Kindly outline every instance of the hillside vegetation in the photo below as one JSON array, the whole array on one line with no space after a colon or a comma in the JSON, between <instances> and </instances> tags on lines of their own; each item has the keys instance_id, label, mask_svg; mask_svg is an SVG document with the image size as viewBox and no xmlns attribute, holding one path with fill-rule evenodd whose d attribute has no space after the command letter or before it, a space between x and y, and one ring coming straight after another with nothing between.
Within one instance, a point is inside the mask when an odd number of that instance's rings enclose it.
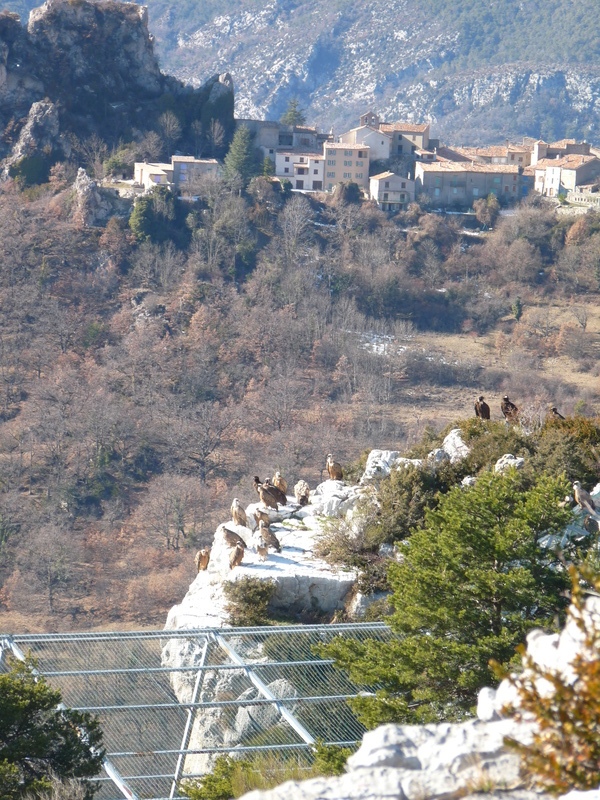
<instances>
[{"instance_id":1,"label":"hillside vegetation","mask_svg":"<svg viewBox=\"0 0 600 800\"><path fill-rule=\"evenodd\" d=\"M473 398L484 390L498 418L497 398L508 391L530 420L543 419L550 404L567 413L596 412L600 222L594 215L561 220L547 207L525 206L484 236L464 235L452 219L415 209L392 221L369 204L323 203L276 191L268 181L257 177L241 195L237 183L208 182L197 186L200 203L191 206L161 190L137 207L130 221L114 215L103 228L84 228L78 198L67 179L69 163L53 168L50 184L27 188L9 180L0 190L0 267L2 414L0 429L0 550L2 627L93 626L109 622L156 623L181 596L193 576L193 551L208 542L235 495L245 504L253 498L252 477L280 469L291 484L303 477L312 487L319 480L327 451L347 464L372 447L404 448L418 440L427 423L439 428L460 414L470 417Z\"/></svg>"}]
</instances>

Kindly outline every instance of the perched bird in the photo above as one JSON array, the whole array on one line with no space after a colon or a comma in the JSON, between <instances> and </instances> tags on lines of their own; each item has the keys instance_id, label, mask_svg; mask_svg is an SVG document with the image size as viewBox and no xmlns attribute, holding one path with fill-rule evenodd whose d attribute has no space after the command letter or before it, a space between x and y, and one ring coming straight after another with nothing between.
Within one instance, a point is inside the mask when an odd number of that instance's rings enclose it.
<instances>
[{"instance_id":1,"label":"perched bird","mask_svg":"<svg viewBox=\"0 0 600 800\"><path fill-rule=\"evenodd\" d=\"M273 496L278 503L282 505L287 505L287 497L284 491L283 491L266 479L263 484L263 487L269 491Z\"/></svg>"},{"instance_id":2,"label":"perched bird","mask_svg":"<svg viewBox=\"0 0 600 800\"><path fill-rule=\"evenodd\" d=\"M257 528L262 520L268 528L270 522L270 518L268 512L257 507L253 510L253 515L256 522L256 526Z\"/></svg>"},{"instance_id":3,"label":"perched bird","mask_svg":"<svg viewBox=\"0 0 600 800\"><path fill-rule=\"evenodd\" d=\"M343 480L343 471L341 466L338 462L334 461L332 453L327 455L326 467L330 479L335 480Z\"/></svg>"},{"instance_id":4,"label":"perched bird","mask_svg":"<svg viewBox=\"0 0 600 800\"><path fill-rule=\"evenodd\" d=\"M560 420L565 420L565 417L559 413L557 407L552 407L550 410L550 414L553 419Z\"/></svg>"},{"instance_id":5,"label":"perched bird","mask_svg":"<svg viewBox=\"0 0 600 800\"><path fill-rule=\"evenodd\" d=\"M262 536L257 544L257 553L261 561L266 561L268 556L268 545Z\"/></svg>"},{"instance_id":6,"label":"perched bird","mask_svg":"<svg viewBox=\"0 0 600 800\"><path fill-rule=\"evenodd\" d=\"M310 489L308 483L301 479L296 484L294 487L294 495L296 499L300 506L304 506L308 504L309 500L310 493Z\"/></svg>"},{"instance_id":7,"label":"perched bird","mask_svg":"<svg viewBox=\"0 0 600 800\"><path fill-rule=\"evenodd\" d=\"M221 533L226 544L230 548L234 548L236 544L240 544L244 549L246 546L246 544L242 537L236 533L227 529L224 525L220 525L218 529L217 528L217 533Z\"/></svg>"},{"instance_id":8,"label":"perched bird","mask_svg":"<svg viewBox=\"0 0 600 800\"><path fill-rule=\"evenodd\" d=\"M229 563L230 569L234 569L234 568L242 563L245 552L244 547L238 542L232 550L231 550L229 558Z\"/></svg>"},{"instance_id":9,"label":"perched bird","mask_svg":"<svg viewBox=\"0 0 600 800\"><path fill-rule=\"evenodd\" d=\"M253 485L257 493L258 495L259 493L259 486L261 486L262 482L258 476L254 476L253 481Z\"/></svg>"},{"instance_id":10,"label":"perched bird","mask_svg":"<svg viewBox=\"0 0 600 800\"><path fill-rule=\"evenodd\" d=\"M195 556L195 563L197 572L206 570L209 563L210 557L210 548L203 548L197 552Z\"/></svg>"},{"instance_id":11,"label":"perched bird","mask_svg":"<svg viewBox=\"0 0 600 800\"><path fill-rule=\"evenodd\" d=\"M583 510L587 510L590 514L594 515L596 508L594 501L589 493L581 487L581 483L578 481L573 482L573 493L575 501L580 507Z\"/></svg>"},{"instance_id":12,"label":"perched bird","mask_svg":"<svg viewBox=\"0 0 600 800\"><path fill-rule=\"evenodd\" d=\"M263 484L259 483L257 489L261 501L266 508L272 508L276 511L278 511L278 503L276 499L274 494Z\"/></svg>"},{"instance_id":13,"label":"perched bird","mask_svg":"<svg viewBox=\"0 0 600 800\"><path fill-rule=\"evenodd\" d=\"M283 477L279 471L276 471L271 481L271 484L278 488L285 495L287 495L287 490L288 486L287 482Z\"/></svg>"},{"instance_id":14,"label":"perched bird","mask_svg":"<svg viewBox=\"0 0 600 800\"><path fill-rule=\"evenodd\" d=\"M279 539L262 520L259 524L259 537L267 543L267 547L271 547L277 551L275 552L281 553L281 545Z\"/></svg>"},{"instance_id":15,"label":"perched bird","mask_svg":"<svg viewBox=\"0 0 600 800\"><path fill-rule=\"evenodd\" d=\"M232 502L231 509L231 514L233 522L237 525L241 525L247 528L247 517L245 512L238 498L234 498Z\"/></svg>"},{"instance_id":16,"label":"perched bird","mask_svg":"<svg viewBox=\"0 0 600 800\"><path fill-rule=\"evenodd\" d=\"M505 418L508 422L516 422L518 419L518 415L519 411L516 405L510 401L508 395L505 395L500 405L502 413Z\"/></svg>"},{"instance_id":17,"label":"perched bird","mask_svg":"<svg viewBox=\"0 0 600 800\"><path fill-rule=\"evenodd\" d=\"M474 406L476 417L486 420L490 420L490 408L488 404L484 401L484 396L480 396L475 402Z\"/></svg>"}]
</instances>

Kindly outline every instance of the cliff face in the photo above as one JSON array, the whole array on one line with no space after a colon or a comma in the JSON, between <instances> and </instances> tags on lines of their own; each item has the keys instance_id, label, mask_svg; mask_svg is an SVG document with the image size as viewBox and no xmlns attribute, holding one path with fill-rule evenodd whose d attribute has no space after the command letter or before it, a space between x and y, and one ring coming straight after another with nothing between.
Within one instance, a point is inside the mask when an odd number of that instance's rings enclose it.
<instances>
[{"instance_id":1,"label":"cliff face","mask_svg":"<svg viewBox=\"0 0 600 800\"><path fill-rule=\"evenodd\" d=\"M38 144L29 137L25 150L59 149L68 155L67 134L73 133L81 138L97 133L109 142L131 137L132 131L152 129L163 111L181 103L190 118L211 118L205 106L219 100L215 114L227 130L233 126L233 90L230 78L214 76L201 87L194 89L174 78L162 74L154 50L154 41L149 32L146 8L132 3L86 0L48 0L42 6L31 11L27 27L23 28L17 15L5 11L0 14L0 123L4 131L0 155L5 156L16 146L20 153L25 148L19 137L32 122L32 114L40 116L34 105L43 102L48 113L59 121L52 140Z\"/></svg>"}]
</instances>

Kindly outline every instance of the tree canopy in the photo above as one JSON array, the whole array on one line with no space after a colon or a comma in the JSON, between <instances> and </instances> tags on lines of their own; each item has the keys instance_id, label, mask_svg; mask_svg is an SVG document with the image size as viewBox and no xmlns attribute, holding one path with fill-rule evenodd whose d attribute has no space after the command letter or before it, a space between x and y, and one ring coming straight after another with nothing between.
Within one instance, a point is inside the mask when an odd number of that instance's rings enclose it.
<instances>
[{"instance_id":1,"label":"tree canopy","mask_svg":"<svg viewBox=\"0 0 600 800\"><path fill-rule=\"evenodd\" d=\"M537 476L528 487L527 479L512 469L506 474L482 473L472 488L456 486L440 499L436 509L427 509L424 526L399 546L400 561L391 565L389 574L394 612L389 621L398 638L386 645L337 641L322 649L357 680L382 686L373 697L360 697L352 704L368 726L388 721L427 722L462 719L474 708L478 689L495 681L489 660L507 664L531 627L552 626L556 614L564 610L569 579L555 552L540 546L541 537L564 530L572 512L558 505L569 489L565 477Z\"/></svg>"},{"instance_id":2,"label":"tree canopy","mask_svg":"<svg viewBox=\"0 0 600 800\"><path fill-rule=\"evenodd\" d=\"M302 110L298 99L291 99L289 102L286 110L279 121L283 124L294 126L300 126L305 124L306 118L303 110Z\"/></svg>"},{"instance_id":3,"label":"tree canopy","mask_svg":"<svg viewBox=\"0 0 600 800\"><path fill-rule=\"evenodd\" d=\"M74 778L90 779L100 772L103 757L102 736L98 721L89 714L60 708L61 698L60 692L51 688L43 678L32 673L31 662L15 664L10 671L0 676L0 800L18 800L29 792L37 793L51 788L53 775L61 779ZM93 784L86 782L86 797L90 799L95 790Z\"/></svg>"}]
</instances>

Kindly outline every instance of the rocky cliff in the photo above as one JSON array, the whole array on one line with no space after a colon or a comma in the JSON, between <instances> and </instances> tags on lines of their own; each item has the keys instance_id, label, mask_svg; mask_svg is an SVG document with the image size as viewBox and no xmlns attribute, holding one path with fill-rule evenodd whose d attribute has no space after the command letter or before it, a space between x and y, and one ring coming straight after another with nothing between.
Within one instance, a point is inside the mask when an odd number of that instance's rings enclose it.
<instances>
[{"instance_id":1,"label":"rocky cliff","mask_svg":"<svg viewBox=\"0 0 600 800\"><path fill-rule=\"evenodd\" d=\"M110 142L156 127L158 117L165 109L174 108L185 126L194 118L209 119L214 105L213 116L222 120L227 130L232 125L233 99L232 83L228 76L214 76L196 90L161 72L150 33L146 8L132 3L86 0L48 0L42 6L31 11L26 28L16 14L5 11L0 14L0 123L4 131L0 146L0 157L12 150L12 161L29 155L57 150L68 156L70 134L82 138L95 134Z\"/></svg>"}]
</instances>

